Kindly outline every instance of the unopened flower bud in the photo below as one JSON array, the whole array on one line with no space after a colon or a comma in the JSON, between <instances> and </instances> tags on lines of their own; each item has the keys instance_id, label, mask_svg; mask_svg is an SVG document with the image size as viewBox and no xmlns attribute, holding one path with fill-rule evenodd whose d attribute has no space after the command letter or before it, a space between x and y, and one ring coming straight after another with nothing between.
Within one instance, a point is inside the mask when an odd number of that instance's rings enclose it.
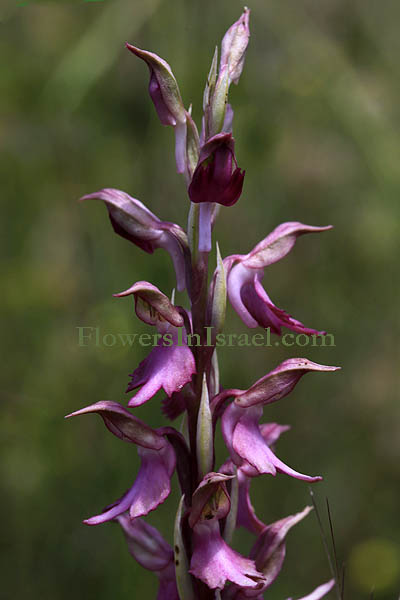
<instances>
[{"instance_id":1,"label":"unopened flower bud","mask_svg":"<svg viewBox=\"0 0 400 600\"><path fill-rule=\"evenodd\" d=\"M126 46L131 52L146 62L149 68L150 72L149 92L160 120L163 125L169 125L174 127L175 131L175 154L178 173L184 173L186 166L185 156L186 150L186 112L181 97L178 85L169 64L155 53L142 50L132 45L127 43Z\"/></svg>"},{"instance_id":2,"label":"unopened flower bud","mask_svg":"<svg viewBox=\"0 0 400 600\"><path fill-rule=\"evenodd\" d=\"M227 67L229 74L229 82L238 83L243 67L245 57L245 53L247 48L250 34L249 23L250 10L246 6L240 18L228 29L222 41L221 48L221 52L220 71Z\"/></svg>"},{"instance_id":3,"label":"unopened flower bud","mask_svg":"<svg viewBox=\"0 0 400 600\"><path fill-rule=\"evenodd\" d=\"M149 92L161 122L164 125L170 125L175 127L178 122L185 123L185 112L178 85L169 64L155 53L145 51L127 43L126 45L127 49L140 58L145 61L149 68L150 72Z\"/></svg>"}]
</instances>

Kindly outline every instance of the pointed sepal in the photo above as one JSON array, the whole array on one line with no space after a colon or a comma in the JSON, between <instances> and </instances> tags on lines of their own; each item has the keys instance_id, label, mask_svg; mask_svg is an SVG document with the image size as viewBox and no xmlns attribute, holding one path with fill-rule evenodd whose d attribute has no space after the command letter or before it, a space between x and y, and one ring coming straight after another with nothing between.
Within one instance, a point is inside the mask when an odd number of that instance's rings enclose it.
<instances>
[{"instance_id":1,"label":"pointed sepal","mask_svg":"<svg viewBox=\"0 0 400 600\"><path fill-rule=\"evenodd\" d=\"M279 366L252 385L248 390L239 393L235 392L235 404L243 408L253 406L259 404L265 405L279 400L286 396L291 392L298 382L305 374L313 372L334 372L340 369L340 367L323 365L316 363L304 358L292 358L282 362Z\"/></svg>"},{"instance_id":2,"label":"pointed sepal","mask_svg":"<svg viewBox=\"0 0 400 600\"><path fill-rule=\"evenodd\" d=\"M184 323L184 319L179 310L169 299L166 295L161 292L157 287L150 283L145 281L139 281L125 291L115 294L114 297L125 297L130 295L134 295L136 313L139 319L148 324L153 326L166 321L176 327L183 327Z\"/></svg>"}]
</instances>

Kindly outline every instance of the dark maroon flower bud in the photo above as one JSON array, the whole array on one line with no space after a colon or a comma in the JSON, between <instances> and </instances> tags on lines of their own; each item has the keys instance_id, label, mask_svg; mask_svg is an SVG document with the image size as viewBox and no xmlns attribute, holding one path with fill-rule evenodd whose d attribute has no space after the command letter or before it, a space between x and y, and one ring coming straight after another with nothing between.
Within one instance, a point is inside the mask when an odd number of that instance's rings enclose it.
<instances>
[{"instance_id":1,"label":"dark maroon flower bud","mask_svg":"<svg viewBox=\"0 0 400 600\"><path fill-rule=\"evenodd\" d=\"M227 133L221 133L212 137L202 146L198 163L193 175L192 181L188 191L191 201L196 203L213 202L221 204L225 206L231 206L236 203L242 193L243 183L245 172L238 167L234 151L234 140L231 134Z\"/></svg>"}]
</instances>

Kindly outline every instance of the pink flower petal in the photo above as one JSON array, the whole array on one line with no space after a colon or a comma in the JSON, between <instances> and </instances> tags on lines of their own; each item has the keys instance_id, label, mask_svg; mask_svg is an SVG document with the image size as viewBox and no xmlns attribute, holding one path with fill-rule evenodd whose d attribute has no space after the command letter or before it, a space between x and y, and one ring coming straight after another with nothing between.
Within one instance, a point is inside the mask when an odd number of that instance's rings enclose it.
<instances>
[{"instance_id":1,"label":"pink flower petal","mask_svg":"<svg viewBox=\"0 0 400 600\"><path fill-rule=\"evenodd\" d=\"M191 379L196 370L195 360L189 347L184 342L181 346L174 343L170 346L157 345L146 358L131 375L132 379L127 389L127 393L141 386L141 390L129 401L129 406L138 406L146 402L156 394L160 389L164 389L168 396L180 391Z\"/></svg>"},{"instance_id":2,"label":"pink flower petal","mask_svg":"<svg viewBox=\"0 0 400 600\"><path fill-rule=\"evenodd\" d=\"M138 452L141 457L142 461L137 477L133 485L121 498L111 505L101 513L84 521L88 525L97 525L114 519L123 513L129 511L130 517L135 518L146 515L157 508L169 496L171 489L170 482L175 466L175 455L171 446L167 443L166 447L160 451L157 451L138 448Z\"/></svg>"},{"instance_id":3,"label":"pink flower petal","mask_svg":"<svg viewBox=\"0 0 400 600\"><path fill-rule=\"evenodd\" d=\"M227 581L235 583L240 587L253 588L263 583L264 579L262 574L258 572L253 561L244 557L229 547L221 537L218 522L213 520L208 523L200 523L194 527L193 546L194 548L189 572L202 581L211 589L223 589Z\"/></svg>"}]
</instances>

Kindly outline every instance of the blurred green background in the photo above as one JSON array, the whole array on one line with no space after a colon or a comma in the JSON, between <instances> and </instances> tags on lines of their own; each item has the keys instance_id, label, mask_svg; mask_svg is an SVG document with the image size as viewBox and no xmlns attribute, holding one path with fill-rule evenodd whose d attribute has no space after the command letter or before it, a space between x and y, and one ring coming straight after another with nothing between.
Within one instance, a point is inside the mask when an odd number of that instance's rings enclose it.
<instances>
[{"instance_id":1,"label":"blurred green background","mask_svg":"<svg viewBox=\"0 0 400 600\"><path fill-rule=\"evenodd\" d=\"M146 203L159 217L185 225L187 208L184 183L175 172L172 131L159 123L147 93L147 67L123 49L125 40L156 52L171 64L187 106L192 101L194 116L199 121L203 88L214 46L243 9L237 0L190 2L182 0L13 2L0 7L0 55L2 92L0 96L3 274L1 301L4 307L2 378L2 567L2 598L115 600L156 597L156 577L137 566L128 553L121 533L113 523L89 529L80 520L96 513L131 485L138 465L135 450L111 436L96 416L64 422L63 415L103 398L126 403L124 392L129 374L146 354L146 348L78 346L77 326L100 327L102 333L148 331L135 317L131 299L115 300L111 295L145 278L169 293L175 282L170 260L160 251L150 257L113 233L101 203L77 204L78 197L105 187L121 188ZM301 239L286 260L269 268L264 283L273 300L308 325L335 334L335 348L231 348L219 352L223 386L245 388L286 357L302 355L321 363L342 365L340 374L308 376L289 397L264 411L264 419L294 426L278 444L278 456L303 472L324 475L324 482L314 487L325 525L325 497L330 499L339 562L345 564L347 598L388 600L399 597L400 575L398 354L400 141L399 1L331 0L252 0L251 39L242 80L229 94L236 113L234 128L239 165L246 170L245 191L236 207L222 210L216 232L223 254L246 252L283 220L298 220L315 225L334 224L334 231ZM277 600L304 595L330 576L314 514L289 533L286 566L266 597ZM253 485L253 501L260 517L268 523L301 509L310 501L307 484L284 476L259 478ZM178 496L176 492L148 519L170 539ZM155 426L164 423L158 397L136 412ZM246 329L230 308L227 329L243 333ZM234 545L244 553L251 547L250 535L237 535Z\"/></svg>"}]
</instances>

